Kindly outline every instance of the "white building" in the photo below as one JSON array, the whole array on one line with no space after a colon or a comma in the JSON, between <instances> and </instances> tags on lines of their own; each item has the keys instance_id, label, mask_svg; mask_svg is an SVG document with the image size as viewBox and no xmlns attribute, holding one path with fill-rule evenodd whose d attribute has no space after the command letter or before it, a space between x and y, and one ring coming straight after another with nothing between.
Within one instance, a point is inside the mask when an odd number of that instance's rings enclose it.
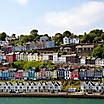
<instances>
[{"instance_id":1,"label":"white building","mask_svg":"<svg viewBox=\"0 0 104 104\"><path fill-rule=\"evenodd\" d=\"M18 52L15 53L16 57L16 60L19 61L20 59L20 53Z\"/></svg>"},{"instance_id":2,"label":"white building","mask_svg":"<svg viewBox=\"0 0 104 104\"><path fill-rule=\"evenodd\" d=\"M99 66L104 66L104 59L98 58L95 60L95 64Z\"/></svg>"},{"instance_id":3,"label":"white building","mask_svg":"<svg viewBox=\"0 0 104 104\"><path fill-rule=\"evenodd\" d=\"M79 38L70 38L70 43L77 44L80 42Z\"/></svg>"},{"instance_id":4,"label":"white building","mask_svg":"<svg viewBox=\"0 0 104 104\"><path fill-rule=\"evenodd\" d=\"M58 53L53 53L53 63L59 62L58 61Z\"/></svg>"},{"instance_id":5,"label":"white building","mask_svg":"<svg viewBox=\"0 0 104 104\"><path fill-rule=\"evenodd\" d=\"M71 73L69 69L65 69L64 72L64 77L65 75L64 79L66 79L66 80L71 78Z\"/></svg>"},{"instance_id":6,"label":"white building","mask_svg":"<svg viewBox=\"0 0 104 104\"><path fill-rule=\"evenodd\" d=\"M69 38L68 37L64 37L63 40L63 44L69 44Z\"/></svg>"},{"instance_id":7,"label":"white building","mask_svg":"<svg viewBox=\"0 0 104 104\"><path fill-rule=\"evenodd\" d=\"M62 56L58 58L58 63L66 63L66 57Z\"/></svg>"},{"instance_id":8,"label":"white building","mask_svg":"<svg viewBox=\"0 0 104 104\"><path fill-rule=\"evenodd\" d=\"M82 57L80 60L80 64L85 65L86 63L86 57Z\"/></svg>"},{"instance_id":9,"label":"white building","mask_svg":"<svg viewBox=\"0 0 104 104\"><path fill-rule=\"evenodd\" d=\"M76 44L80 43L80 39L78 38L72 38L64 37L63 40L63 44Z\"/></svg>"}]
</instances>

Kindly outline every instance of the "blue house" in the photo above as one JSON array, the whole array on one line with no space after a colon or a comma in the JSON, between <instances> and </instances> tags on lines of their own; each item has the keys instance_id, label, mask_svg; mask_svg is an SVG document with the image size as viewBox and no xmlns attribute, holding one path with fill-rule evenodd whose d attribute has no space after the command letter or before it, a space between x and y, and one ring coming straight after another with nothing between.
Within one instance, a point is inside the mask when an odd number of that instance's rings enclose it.
<instances>
[{"instance_id":1,"label":"blue house","mask_svg":"<svg viewBox=\"0 0 104 104\"><path fill-rule=\"evenodd\" d=\"M2 71L2 80L8 80L9 78L9 74L7 69L6 71Z\"/></svg>"},{"instance_id":2,"label":"blue house","mask_svg":"<svg viewBox=\"0 0 104 104\"><path fill-rule=\"evenodd\" d=\"M57 79L61 80L64 79L65 75L64 71L66 71L62 68L58 68L60 69L57 69Z\"/></svg>"},{"instance_id":3,"label":"blue house","mask_svg":"<svg viewBox=\"0 0 104 104\"><path fill-rule=\"evenodd\" d=\"M15 70L10 70L8 71L9 75L9 79L15 79Z\"/></svg>"},{"instance_id":4,"label":"blue house","mask_svg":"<svg viewBox=\"0 0 104 104\"><path fill-rule=\"evenodd\" d=\"M4 60L3 59L3 56L1 54L0 56L0 61Z\"/></svg>"},{"instance_id":5,"label":"blue house","mask_svg":"<svg viewBox=\"0 0 104 104\"><path fill-rule=\"evenodd\" d=\"M103 73L102 70L95 70L94 73L94 78L97 79L101 79L103 77Z\"/></svg>"},{"instance_id":6,"label":"blue house","mask_svg":"<svg viewBox=\"0 0 104 104\"><path fill-rule=\"evenodd\" d=\"M82 80L86 79L87 75L87 71L85 70L80 70L79 72L79 76L81 80Z\"/></svg>"},{"instance_id":7,"label":"blue house","mask_svg":"<svg viewBox=\"0 0 104 104\"><path fill-rule=\"evenodd\" d=\"M94 70L87 70L87 79L94 79Z\"/></svg>"},{"instance_id":8,"label":"blue house","mask_svg":"<svg viewBox=\"0 0 104 104\"><path fill-rule=\"evenodd\" d=\"M28 79L31 80L36 80L36 77L35 74L36 76L35 72L35 68L30 68L28 71Z\"/></svg>"}]
</instances>

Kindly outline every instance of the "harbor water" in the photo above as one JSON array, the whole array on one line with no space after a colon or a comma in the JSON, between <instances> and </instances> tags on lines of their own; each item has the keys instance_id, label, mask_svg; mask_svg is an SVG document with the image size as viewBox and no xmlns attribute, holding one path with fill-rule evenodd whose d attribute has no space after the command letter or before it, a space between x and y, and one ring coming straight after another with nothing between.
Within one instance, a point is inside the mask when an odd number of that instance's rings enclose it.
<instances>
[{"instance_id":1,"label":"harbor water","mask_svg":"<svg viewBox=\"0 0 104 104\"><path fill-rule=\"evenodd\" d=\"M0 104L104 104L104 99L89 99L75 98L40 98L36 97L38 98L32 97L33 98L29 97L1 97L0 100Z\"/></svg>"}]
</instances>

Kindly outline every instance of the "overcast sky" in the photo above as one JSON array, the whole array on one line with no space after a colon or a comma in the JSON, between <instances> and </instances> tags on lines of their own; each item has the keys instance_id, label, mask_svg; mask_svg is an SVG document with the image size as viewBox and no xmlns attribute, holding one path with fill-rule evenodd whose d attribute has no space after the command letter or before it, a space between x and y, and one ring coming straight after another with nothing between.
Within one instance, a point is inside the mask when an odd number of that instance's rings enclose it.
<instances>
[{"instance_id":1,"label":"overcast sky","mask_svg":"<svg viewBox=\"0 0 104 104\"><path fill-rule=\"evenodd\" d=\"M0 32L6 31L5 32L9 35L13 34L11 33L15 33L18 35L25 34L29 34L29 32L33 29L37 29L39 30L39 34L46 34L53 35L58 32L63 32L66 30L68 30L76 34L83 34L84 32L88 32L93 29L99 28L100 29L104 29L104 0L1 0L0 3Z\"/></svg>"}]
</instances>

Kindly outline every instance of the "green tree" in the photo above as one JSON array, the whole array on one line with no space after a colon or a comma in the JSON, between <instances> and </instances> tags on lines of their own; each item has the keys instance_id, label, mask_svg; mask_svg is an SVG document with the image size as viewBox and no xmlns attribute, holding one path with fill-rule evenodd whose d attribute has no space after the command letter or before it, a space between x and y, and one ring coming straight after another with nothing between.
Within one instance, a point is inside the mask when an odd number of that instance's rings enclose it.
<instances>
[{"instance_id":1,"label":"green tree","mask_svg":"<svg viewBox=\"0 0 104 104\"><path fill-rule=\"evenodd\" d=\"M16 38L16 34L12 34L12 38Z\"/></svg>"},{"instance_id":2,"label":"green tree","mask_svg":"<svg viewBox=\"0 0 104 104\"><path fill-rule=\"evenodd\" d=\"M14 68L23 69L23 65L24 66L26 62L24 61L15 61L12 65Z\"/></svg>"},{"instance_id":3,"label":"green tree","mask_svg":"<svg viewBox=\"0 0 104 104\"><path fill-rule=\"evenodd\" d=\"M37 35L38 31L39 30L33 29L35 30L31 30L30 33L32 35Z\"/></svg>"},{"instance_id":4,"label":"green tree","mask_svg":"<svg viewBox=\"0 0 104 104\"><path fill-rule=\"evenodd\" d=\"M0 40L5 41L6 36L7 36L5 32L1 32L3 33L0 33Z\"/></svg>"},{"instance_id":5,"label":"green tree","mask_svg":"<svg viewBox=\"0 0 104 104\"><path fill-rule=\"evenodd\" d=\"M98 58L104 58L104 45L102 44L93 49L92 56Z\"/></svg>"},{"instance_id":6,"label":"green tree","mask_svg":"<svg viewBox=\"0 0 104 104\"><path fill-rule=\"evenodd\" d=\"M95 37L93 41L95 43L99 43L97 42L101 41L101 37Z\"/></svg>"},{"instance_id":7,"label":"green tree","mask_svg":"<svg viewBox=\"0 0 104 104\"><path fill-rule=\"evenodd\" d=\"M95 29L89 32L92 33L96 34L97 37L101 36L101 35L103 31L104 30Z\"/></svg>"},{"instance_id":8,"label":"green tree","mask_svg":"<svg viewBox=\"0 0 104 104\"><path fill-rule=\"evenodd\" d=\"M63 37L70 37L71 36L71 32L69 32L68 30L63 33Z\"/></svg>"},{"instance_id":9,"label":"green tree","mask_svg":"<svg viewBox=\"0 0 104 104\"><path fill-rule=\"evenodd\" d=\"M104 31L101 35L102 40L104 41Z\"/></svg>"},{"instance_id":10,"label":"green tree","mask_svg":"<svg viewBox=\"0 0 104 104\"><path fill-rule=\"evenodd\" d=\"M56 45L61 45L63 40L63 37L61 33L56 33L54 37L53 38L54 42L55 40Z\"/></svg>"}]
</instances>

